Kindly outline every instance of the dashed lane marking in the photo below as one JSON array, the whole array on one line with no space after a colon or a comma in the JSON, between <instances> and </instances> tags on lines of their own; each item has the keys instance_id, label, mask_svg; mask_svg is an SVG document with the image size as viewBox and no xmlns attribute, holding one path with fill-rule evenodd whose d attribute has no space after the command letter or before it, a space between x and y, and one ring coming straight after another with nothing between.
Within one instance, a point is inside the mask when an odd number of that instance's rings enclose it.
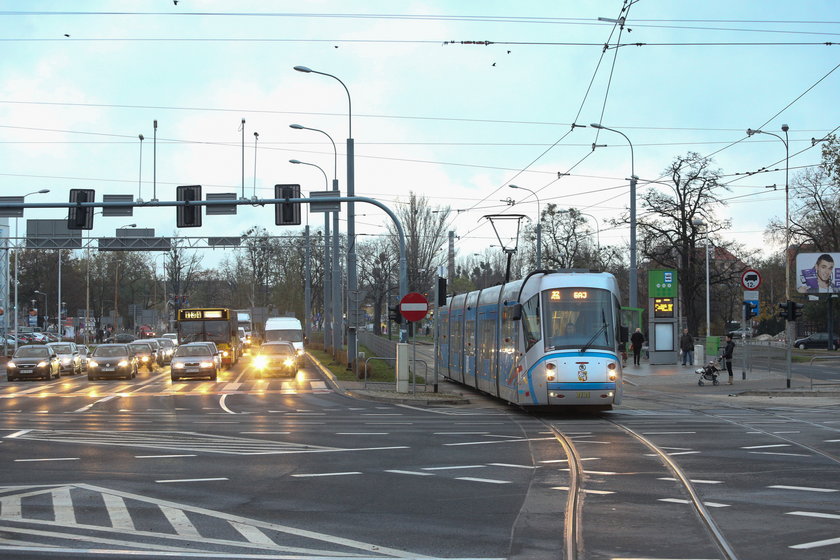
<instances>
[{"instance_id":1,"label":"dashed lane marking","mask_svg":"<svg viewBox=\"0 0 840 560\"><path fill-rule=\"evenodd\" d=\"M840 515L818 512L792 511L794 512L785 512L789 515L792 515L817 518L830 519L840 520Z\"/></svg>"},{"instance_id":2,"label":"dashed lane marking","mask_svg":"<svg viewBox=\"0 0 840 560\"><path fill-rule=\"evenodd\" d=\"M456 477L456 480L470 481L477 482L497 484L508 484L512 482L510 481L502 480L490 479L471 477Z\"/></svg>"},{"instance_id":3,"label":"dashed lane marking","mask_svg":"<svg viewBox=\"0 0 840 560\"><path fill-rule=\"evenodd\" d=\"M784 485L772 485L767 488L775 489L794 490L799 491L818 492L829 493L838 492L837 489L824 488L812 487L792 486Z\"/></svg>"},{"instance_id":4,"label":"dashed lane marking","mask_svg":"<svg viewBox=\"0 0 840 560\"><path fill-rule=\"evenodd\" d=\"M672 503L687 504L692 504L689 500L673 498L666 498L662 499L657 500L659 501ZM703 502L704 505L708 507L720 508L725 507L730 507L730 505L726 504L711 502Z\"/></svg>"}]
</instances>

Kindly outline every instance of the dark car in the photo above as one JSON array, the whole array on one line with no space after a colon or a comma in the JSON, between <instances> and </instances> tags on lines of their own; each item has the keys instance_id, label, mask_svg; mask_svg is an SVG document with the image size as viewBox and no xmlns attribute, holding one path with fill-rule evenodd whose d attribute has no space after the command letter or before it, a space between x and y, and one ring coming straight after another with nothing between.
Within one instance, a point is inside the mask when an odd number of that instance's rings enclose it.
<instances>
[{"instance_id":1,"label":"dark car","mask_svg":"<svg viewBox=\"0 0 840 560\"><path fill-rule=\"evenodd\" d=\"M53 377L60 377L60 361L57 354L46 345L27 345L20 346L6 365L7 377L8 381L30 378L41 378L49 380Z\"/></svg>"},{"instance_id":2,"label":"dark car","mask_svg":"<svg viewBox=\"0 0 840 560\"><path fill-rule=\"evenodd\" d=\"M97 346L90 355L88 363L88 379L93 380L104 377L107 378L119 377L130 379L137 376L137 361L127 344L108 343Z\"/></svg>"},{"instance_id":3,"label":"dark car","mask_svg":"<svg viewBox=\"0 0 840 560\"><path fill-rule=\"evenodd\" d=\"M136 341L128 344L129 350L133 353L137 360L138 367L146 367L148 371L152 371L157 363L157 356L155 351L149 343L145 341Z\"/></svg>"},{"instance_id":4,"label":"dark car","mask_svg":"<svg viewBox=\"0 0 840 560\"><path fill-rule=\"evenodd\" d=\"M191 343L178 346L171 360L171 381L177 381L182 378L199 377L206 377L215 381L218 374L218 366L211 348L205 343Z\"/></svg>"},{"instance_id":5,"label":"dark car","mask_svg":"<svg viewBox=\"0 0 840 560\"><path fill-rule=\"evenodd\" d=\"M129 333L118 333L105 340L106 343L114 343L127 344L137 339L133 334Z\"/></svg>"},{"instance_id":6,"label":"dark car","mask_svg":"<svg viewBox=\"0 0 840 560\"><path fill-rule=\"evenodd\" d=\"M812 348L821 349L828 349L828 339L829 341L828 333L824 332L814 333L803 338L798 339L794 341L794 347L801 349L808 349ZM840 345L840 341L835 335L833 349L837 349Z\"/></svg>"},{"instance_id":7,"label":"dark car","mask_svg":"<svg viewBox=\"0 0 840 560\"><path fill-rule=\"evenodd\" d=\"M276 375L281 375L291 377L296 375L298 368L297 352L292 343L288 342L274 341L263 343L259 348L258 352L252 362L257 372L257 377Z\"/></svg>"}]
</instances>

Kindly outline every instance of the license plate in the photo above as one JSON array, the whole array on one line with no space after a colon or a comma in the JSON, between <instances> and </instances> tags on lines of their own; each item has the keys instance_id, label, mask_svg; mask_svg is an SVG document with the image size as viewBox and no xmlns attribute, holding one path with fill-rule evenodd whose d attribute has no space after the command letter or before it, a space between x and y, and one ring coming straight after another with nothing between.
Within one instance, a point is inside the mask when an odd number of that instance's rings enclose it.
<instances>
[{"instance_id":1,"label":"license plate","mask_svg":"<svg viewBox=\"0 0 840 560\"><path fill-rule=\"evenodd\" d=\"M33 370L31 369L21 369L20 372L22 374L29 374L33 373Z\"/></svg>"},{"instance_id":2,"label":"license plate","mask_svg":"<svg viewBox=\"0 0 840 560\"><path fill-rule=\"evenodd\" d=\"M113 367L103 367L102 366L101 371L106 372L111 372L115 371L115 368Z\"/></svg>"},{"instance_id":3,"label":"license plate","mask_svg":"<svg viewBox=\"0 0 840 560\"><path fill-rule=\"evenodd\" d=\"M185 368L185 372L190 373L197 373L199 372L199 368Z\"/></svg>"},{"instance_id":4,"label":"license plate","mask_svg":"<svg viewBox=\"0 0 840 560\"><path fill-rule=\"evenodd\" d=\"M576 394L578 399L590 398L590 392L577 392L577 394Z\"/></svg>"}]
</instances>

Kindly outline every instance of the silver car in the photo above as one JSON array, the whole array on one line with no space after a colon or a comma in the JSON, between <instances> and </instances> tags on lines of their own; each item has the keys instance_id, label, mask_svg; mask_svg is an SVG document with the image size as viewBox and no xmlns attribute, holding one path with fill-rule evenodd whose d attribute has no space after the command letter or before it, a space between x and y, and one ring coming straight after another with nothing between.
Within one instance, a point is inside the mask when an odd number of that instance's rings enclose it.
<instances>
[{"instance_id":1,"label":"silver car","mask_svg":"<svg viewBox=\"0 0 840 560\"><path fill-rule=\"evenodd\" d=\"M56 342L46 344L52 351L58 355L60 362L60 375L66 374L75 375L82 373L81 358L76 344L72 342Z\"/></svg>"},{"instance_id":2,"label":"silver car","mask_svg":"<svg viewBox=\"0 0 840 560\"><path fill-rule=\"evenodd\" d=\"M183 378L200 377L206 377L215 381L218 374L218 368L216 360L211 348L206 343L198 342L178 346L173 356L171 363L171 381L177 381Z\"/></svg>"}]
</instances>

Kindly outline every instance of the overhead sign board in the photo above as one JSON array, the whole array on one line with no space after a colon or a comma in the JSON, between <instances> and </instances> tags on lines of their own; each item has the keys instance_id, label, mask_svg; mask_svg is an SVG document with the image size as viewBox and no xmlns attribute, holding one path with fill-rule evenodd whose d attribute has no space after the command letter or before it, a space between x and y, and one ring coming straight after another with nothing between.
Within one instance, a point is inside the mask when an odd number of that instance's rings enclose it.
<instances>
[{"instance_id":1,"label":"overhead sign board","mask_svg":"<svg viewBox=\"0 0 840 560\"><path fill-rule=\"evenodd\" d=\"M310 212L340 212L340 202L318 202L312 201L309 208ZM311 199L330 197L341 197L340 192L332 190L326 191L313 191L309 193Z\"/></svg>"},{"instance_id":2,"label":"overhead sign board","mask_svg":"<svg viewBox=\"0 0 840 560\"><path fill-rule=\"evenodd\" d=\"M235 215L237 212L237 205L207 205L205 211L205 215ZM236 201L236 193L206 193L206 201L232 200Z\"/></svg>"},{"instance_id":3,"label":"overhead sign board","mask_svg":"<svg viewBox=\"0 0 840 560\"><path fill-rule=\"evenodd\" d=\"M37 219L39 220L27 220L26 225L26 237L25 248L30 249L80 249L82 246L82 230L68 230L66 219L56 220Z\"/></svg>"},{"instance_id":4,"label":"overhead sign board","mask_svg":"<svg viewBox=\"0 0 840 560\"><path fill-rule=\"evenodd\" d=\"M2 204L5 202L10 203L24 203L24 196L0 196L0 217L23 217L23 207L17 208L2 208Z\"/></svg>"},{"instance_id":5,"label":"overhead sign board","mask_svg":"<svg viewBox=\"0 0 840 560\"><path fill-rule=\"evenodd\" d=\"M103 202L125 202L130 204L126 206L104 206L102 209L102 215L108 217L129 217L133 215L133 206L129 205L133 203L133 195L129 194L103 194Z\"/></svg>"},{"instance_id":6,"label":"overhead sign board","mask_svg":"<svg viewBox=\"0 0 840 560\"><path fill-rule=\"evenodd\" d=\"M171 250L171 239L162 237L115 237L111 238L98 238L98 250L103 251L167 251Z\"/></svg>"}]
</instances>

